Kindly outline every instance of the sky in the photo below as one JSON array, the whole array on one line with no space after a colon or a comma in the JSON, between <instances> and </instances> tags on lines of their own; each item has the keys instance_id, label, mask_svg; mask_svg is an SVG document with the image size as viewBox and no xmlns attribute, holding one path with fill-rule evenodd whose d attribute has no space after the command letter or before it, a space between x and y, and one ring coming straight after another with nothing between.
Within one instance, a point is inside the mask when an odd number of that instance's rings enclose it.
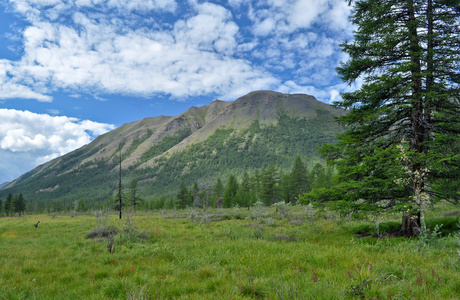
<instances>
[{"instance_id":1,"label":"sky","mask_svg":"<svg viewBox=\"0 0 460 300\"><path fill-rule=\"evenodd\" d=\"M340 43L352 37L353 28L348 20L350 9L345 0L218 0L212 1L180 0L0 0L0 183L10 181L39 165L87 144L99 135L114 129L122 124L160 115L175 116L193 106L206 105L217 99L232 101L254 90L272 90L284 93L303 93L315 96L318 100L329 103L340 99L340 92L349 91L355 88L344 83L337 77L335 68L348 58L340 50Z\"/></svg>"}]
</instances>

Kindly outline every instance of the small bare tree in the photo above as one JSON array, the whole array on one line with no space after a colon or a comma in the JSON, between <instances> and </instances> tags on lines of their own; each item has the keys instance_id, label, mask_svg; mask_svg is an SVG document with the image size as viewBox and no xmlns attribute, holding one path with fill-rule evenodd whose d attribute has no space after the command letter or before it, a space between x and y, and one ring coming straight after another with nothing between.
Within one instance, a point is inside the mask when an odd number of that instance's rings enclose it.
<instances>
[{"instance_id":1,"label":"small bare tree","mask_svg":"<svg viewBox=\"0 0 460 300\"><path fill-rule=\"evenodd\" d=\"M122 186L122 172L121 165L122 161L121 148L121 143L119 146L119 179L118 186L117 199L118 203L117 207L119 211L119 219L122 219L122 210L123 204Z\"/></svg>"},{"instance_id":2,"label":"small bare tree","mask_svg":"<svg viewBox=\"0 0 460 300\"><path fill-rule=\"evenodd\" d=\"M413 165L410 160L406 152L405 146L406 142L403 140L401 144L396 147L400 150L400 156L397 158L401 163L403 170L406 175L404 178L396 178L395 183L399 185L403 185L411 189L413 193L409 200L417 206L417 213L415 214L410 212L410 208L408 208L403 217L402 230L405 236L421 235L419 234L427 235L427 230L424 213L426 208L430 203L430 198L428 194L424 189L424 185L428 171L428 168L417 168L413 169L409 166Z\"/></svg>"}]
</instances>

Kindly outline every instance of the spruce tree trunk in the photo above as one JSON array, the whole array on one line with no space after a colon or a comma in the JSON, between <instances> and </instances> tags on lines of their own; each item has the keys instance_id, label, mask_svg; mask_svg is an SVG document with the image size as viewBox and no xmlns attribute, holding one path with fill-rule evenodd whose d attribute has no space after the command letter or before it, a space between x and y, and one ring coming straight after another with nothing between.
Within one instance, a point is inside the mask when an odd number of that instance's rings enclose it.
<instances>
[{"instance_id":1,"label":"spruce tree trunk","mask_svg":"<svg viewBox=\"0 0 460 300\"><path fill-rule=\"evenodd\" d=\"M410 237L415 237L420 235L422 231L421 227L421 223L420 221L421 217L420 212L418 213L405 213L402 218L402 225L400 230L400 234L401 236Z\"/></svg>"}]
</instances>

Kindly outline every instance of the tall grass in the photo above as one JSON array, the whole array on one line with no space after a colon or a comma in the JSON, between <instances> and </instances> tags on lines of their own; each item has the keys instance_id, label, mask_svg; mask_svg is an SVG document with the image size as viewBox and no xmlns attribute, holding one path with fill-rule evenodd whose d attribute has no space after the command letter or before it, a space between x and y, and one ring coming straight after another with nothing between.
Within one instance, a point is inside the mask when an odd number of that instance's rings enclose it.
<instances>
[{"instance_id":1,"label":"tall grass","mask_svg":"<svg viewBox=\"0 0 460 300\"><path fill-rule=\"evenodd\" d=\"M448 233L419 252L418 239L358 237L352 232L359 228L375 229L372 219L366 221L342 219L330 212L321 212L294 206L282 214L272 209L248 211L244 209L216 210L206 212L194 211L139 212L131 217L127 225L125 220L118 220L115 214L107 216L103 222L93 216L55 216L37 215L0 219L0 299L242 299L341 299L345 298L408 299L451 299L460 295L460 263L458 259L458 237ZM101 226L119 229L114 239L114 251L108 251L107 240L103 238L85 238L88 233ZM435 225L440 223L449 209L435 211L428 215ZM398 216L388 216L380 221L379 231L385 230L387 224L398 221ZM39 219L40 223L37 229L33 226Z\"/></svg>"}]
</instances>

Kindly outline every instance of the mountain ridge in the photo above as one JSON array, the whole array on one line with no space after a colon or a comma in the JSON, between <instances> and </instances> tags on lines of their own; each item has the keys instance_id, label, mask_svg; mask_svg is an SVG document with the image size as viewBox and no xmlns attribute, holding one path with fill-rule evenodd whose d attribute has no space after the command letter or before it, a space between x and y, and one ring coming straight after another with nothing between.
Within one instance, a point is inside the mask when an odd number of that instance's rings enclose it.
<instances>
[{"instance_id":1,"label":"mountain ridge","mask_svg":"<svg viewBox=\"0 0 460 300\"><path fill-rule=\"evenodd\" d=\"M109 196L109 191L113 190L113 179L116 175L119 151L121 148L123 172L131 174L126 177L139 176L139 181L174 186L181 177L188 178L194 170L202 170L195 176L203 179L204 184L209 184L209 177L218 174L220 169L227 174L232 167L235 172L245 167L244 162L254 168L251 157L260 162L260 167L266 165L263 150L264 145L259 143L271 144L266 159L283 161L285 166L293 155L316 156L314 147L324 142L334 142L336 133L342 131L333 119L347 112L316 100L313 96L301 94L285 94L269 91L256 91L230 102L216 100L207 105L199 107L191 107L177 116L156 116L125 124L109 132L98 137L89 144L35 168L10 183L3 191L24 189L29 197L40 198L43 193L56 199L60 197L73 198L72 193L77 189L64 181L92 182L81 177L95 175L104 187L104 194L80 192L83 187L75 194L95 197L99 199ZM206 161L212 166L215 161L225 161L222 155L231 156L234 166L219 165L205 172L201 161ZM271 143L274 135L279 144ZM278 128L280 122L284 122L284 128ZM236 157L245 157L240 163ZM152 187L146 187L145 191L151 191ZM190 161L181 157L186 155ZM200 152L206 156L200 158ZM163 177L171 177L169 181ZM174 161L176 167L171 166ZM289 147L278 144L290 145Z\"/></svg>"}]
</instances>

